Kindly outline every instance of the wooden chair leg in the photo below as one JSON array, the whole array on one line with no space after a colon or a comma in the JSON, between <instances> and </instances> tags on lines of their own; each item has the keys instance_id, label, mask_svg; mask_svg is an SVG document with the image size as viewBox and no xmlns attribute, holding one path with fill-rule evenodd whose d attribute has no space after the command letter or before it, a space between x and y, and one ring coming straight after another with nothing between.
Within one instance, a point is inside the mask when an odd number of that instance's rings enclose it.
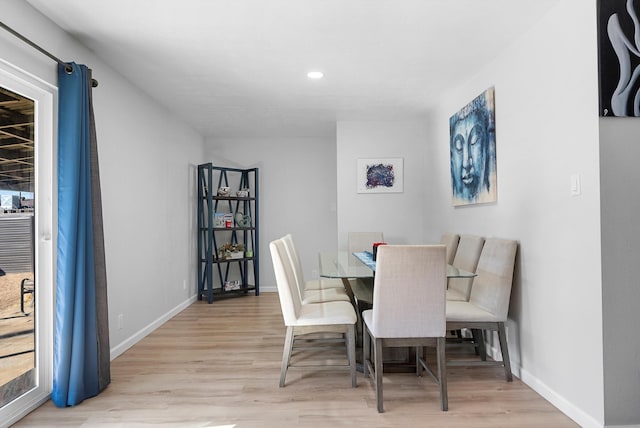
<instances>
[{"instance_id":1,"label":"wooden chair leg","mask_svg":"<svg viewBox=\"0 0 640 428\"><path fill-rule=\"evenodd\" d=\"M377 402L377 409L379 413L384 412L383 403L383 368L382 345L382 339L375 338L374 344L375 348L374 350L375 366L375 383Z\"/></svg>"},{"instance_id":2,"label":"wooden chair leg","mask_svg":"<svg viewBox=\"0 0 640 428\"><path fill-rule=\"evenodd\" d=\"M286 333L282 359L281 372L279 386L284 388L285 384L285 380L288 367L289 366L292 352L294 337L294 327L288 326Z\"/></svg>"},{"instance_id":3,"label":"wooden chair leg","mask_svg":"<svg viewBox=\"0 0 640 428\"><path fill-rule=\"evenodd\" d=\"M510 364L510 360L507 343L505 325L503 322L498 322L498 333L501 350L505 374L507 382L512 382L513 379Z\"/></svg>"},{"instance_id":4,"label":"wooden chair leg","mask_svg":"<svg viewBox=\"0 0 640 428\"><path fill-rule=\"evenodd\" d=\"M448 411L448 397L447 380L446 357L446 338L442 337L437 339L437 365L439 385L440 389L441 407L442 411Z\"/></svg>"}]
</instances>

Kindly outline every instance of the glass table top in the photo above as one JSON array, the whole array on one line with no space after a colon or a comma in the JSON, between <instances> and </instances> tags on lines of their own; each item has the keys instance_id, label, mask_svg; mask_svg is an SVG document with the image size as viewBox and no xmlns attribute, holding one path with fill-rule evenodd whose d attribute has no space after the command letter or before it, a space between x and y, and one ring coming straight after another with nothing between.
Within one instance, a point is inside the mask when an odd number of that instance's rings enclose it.
<instances>
[{"instance_id":1,"label":"glass table top","mask_svg":"<svg viewBox=\"0 0 640 428\"><path fill-rule=\"evenodd\" d=\"M340 251L336 252L328 252L320 253L319 258L319 262L320 276L331 278L368 278L373 277L376 267L376 263L373 259L372 253L367 251L350 254L346 251ZM471 278L476 276L475 273L466 271L455 267L451 265L447 265L447 278Z\"/></svg>"},{"instance_id":2,"label":"glass table top","mask_svg":"<svg viewBox=\"0 0 640 428\"><path fill-rule=\"evenodd\" d=\"M319 273L321 277L334 278L372 278L374 272L371 268L366 266L351 254L346 251L340 251L336 252L324 252L319 254Z\"/></svg>"}]
</instances>

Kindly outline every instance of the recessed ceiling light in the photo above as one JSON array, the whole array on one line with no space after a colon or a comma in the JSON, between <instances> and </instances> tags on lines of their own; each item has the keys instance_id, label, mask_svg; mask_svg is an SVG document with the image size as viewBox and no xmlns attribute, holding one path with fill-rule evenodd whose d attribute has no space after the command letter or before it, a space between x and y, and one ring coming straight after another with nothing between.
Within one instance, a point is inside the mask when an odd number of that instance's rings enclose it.
<instances>
[{"instance_id":1,"label":"recessed ceiling light","mask_svg":"<svg viewBox=\"0 0 640 428\"><path fill-rule=\"evenodd\" d=\"M308 78L313 79L319 79L323 78L324 74L322 72L318 71L312 71L307 73Z\"/></svg>"}]
</instances>

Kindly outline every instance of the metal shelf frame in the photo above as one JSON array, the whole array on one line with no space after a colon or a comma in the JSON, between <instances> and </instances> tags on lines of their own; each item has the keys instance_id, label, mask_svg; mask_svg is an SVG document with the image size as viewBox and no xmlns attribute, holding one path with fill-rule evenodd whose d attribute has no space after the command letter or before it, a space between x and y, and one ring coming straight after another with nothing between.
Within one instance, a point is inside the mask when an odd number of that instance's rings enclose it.
<instances>
[{"instance_id":1,"label":"metal shelf frame","mask_svg":"<svg viewBox=\"0 0 640 428\"><path fill-rule=\"evenodd\" d=\"M197 267L198 289L198 301L207 298L208 303L212 303L217 296L245 294L253 290L259 296L259 173L258 168L243 169L215 166L210 163L198 165L197 173L198 205L197 213L198 243ZM235 218L232 227L215 227L214 218L216 212L231 214L241 213L250 217L250 226L236 227ZM227 242L234 244L243 244L245 253L242 258L232 259L223 259L218 256L218 248ZM249 189L249 197L218 196L218 189L223 186L231 188L233 194L238 190ZM240 289L225 290L225 282L240 280ZM251 256L246 256L246 251L252 251Z\"/></svg>"}]
</instances>

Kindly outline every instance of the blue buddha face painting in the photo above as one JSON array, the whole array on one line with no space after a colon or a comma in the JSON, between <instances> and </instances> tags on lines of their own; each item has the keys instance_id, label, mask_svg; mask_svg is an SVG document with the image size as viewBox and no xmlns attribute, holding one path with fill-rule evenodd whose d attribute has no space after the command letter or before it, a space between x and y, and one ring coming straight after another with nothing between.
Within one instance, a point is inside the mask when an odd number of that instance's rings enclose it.
<instances>
[{"instance_id":1,"label":"blue buddha face painting","mask_svg":"<svg viewBox=\"0 0 640 428\"><path fill-rule=\"evenodd\" d=\"M452 201L454 206L493 202L497 201L496 176L495 119L494 88L491 87L461 109L450 118L450 161L452 192Z\"/></svg>"}]
</instances>

